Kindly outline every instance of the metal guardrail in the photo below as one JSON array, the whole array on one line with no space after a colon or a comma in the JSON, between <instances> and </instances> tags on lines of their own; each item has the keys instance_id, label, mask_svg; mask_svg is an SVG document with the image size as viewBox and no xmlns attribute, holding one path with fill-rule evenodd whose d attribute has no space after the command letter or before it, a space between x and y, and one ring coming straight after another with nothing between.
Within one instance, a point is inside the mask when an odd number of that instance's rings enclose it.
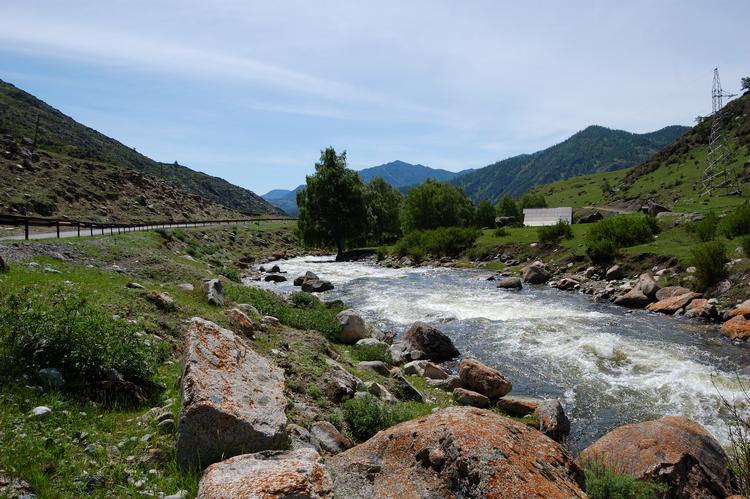
<instances>
[{"instance_id":1,"label":"metal guardrail","mask_svg":"<svg viewBox=\"0 0 750 499\"><path fill-rule=\"evenodd\" d=\"M90 222L66 219L59 219L10 215L0 215L0 225L20 227L24 228L25 240L28 240L30 227L50 227L56 229L57 238L60 238L61 228L77 229L77 237L81 237L82 228L85 235L107 235L107 231L111 235L134 231L151 230L163 228L196 227L214 225L252 223L267 221L292 221L297 219L291 218L263 218L208 220L163 221L130 223Z\"/></svg>"}]
</instances>

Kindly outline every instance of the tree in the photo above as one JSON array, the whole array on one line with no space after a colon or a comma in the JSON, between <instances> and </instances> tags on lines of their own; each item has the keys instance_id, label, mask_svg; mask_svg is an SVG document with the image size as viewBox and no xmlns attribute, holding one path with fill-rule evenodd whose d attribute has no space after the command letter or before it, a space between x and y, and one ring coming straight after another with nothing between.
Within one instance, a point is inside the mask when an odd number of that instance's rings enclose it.
<instances>
[{"instance_id":1,"label":"tree","mask_svg":"<svg viewBox=\"0 0 750 499\"><path fill-rule=\"evenodd\" d=\"M609 183L608 179L604 178L602 182L601 187L603 194L608 195L606 194L610 194L614 191L613 190L610 183Z\"/></svg>"},{"instance_id":2,"label":"tree","mask_svg":"<svg viewBox=\"0 0 750 499\"><path fill-rule=\"evenodd\" d=\"M518 206L511 196L506 194L501 197L499 202L498 209L499 216L506 217L514 217L519 220L521 214Z\"/></svg>"},{"instance_id":3,"label":"tree","mask_svg":"<svg viewBox=\"0 0 750 499\"><path fill-rule=\"evenodd\" d=\"M527 208L545 208L548 206L546 200L543 195L539 194L526 194L521 198L520 205L520 210L522 211Z\"/></svg>"},{"instance_id":4,"label":"tree","mask_svg":"<svg viewBox=\"0 0 750 499\"><path fill-rule=\"evenodd\" d=\"M401 233L399 214L403 199L402 194L385 181L382 177L374 177L365 187L365 202L367 210L368 230L373 242L380 243L386 240L397 238Z\"/></svg>"},{"instance_id":5,"label":"tree","mask_svg":"<svg viewBox=\"0 0 750 499\"><path fill-rule=\"evenodd\" d=\"M410 191L405 199L401 215L401 226L405 233L414 230L423 230L449 226L464 226L469 224L473 221L474 211L473 205L464 192L456 186L444 183L440 183L430 179Z\"/></svg>"},{"instance_id":6,"label":"tree","mask_svg":"<svg viewBox=\"0 0 750 499\"><path fill-rule=\"evenodd\" d=\"M741 89L745 92L750 91L750 76L746 77L741 78Z\"/></svg>"},{"instance_id":7,"label":"tree","mask_svg":"<svg viewBox=\"0 0 750 499\"><path fill-rule=\"evenodd\" d=\"M321 153L320 161L315 164L315 174L306 177L306 187L297 193L297 202L299 209L298 229L305 244L310 245L335 246L339 254L350 244L366 239L367 221L367 213L364 192L365 188L357 173L346 167L346 152L337 155L333 147L329 147Z\"/></svg>"},{"instance_id":8,"label":"tree","mask_svg":"<svg viewBox=\"0 0 750 499\"><path fill-rule=\"evenodd\" d=\"M483 200L477 205L475 216L475 224L479 227L493 227L495 222L496 210L492 203L487 200Z\"/></svg>"}]
</instances>

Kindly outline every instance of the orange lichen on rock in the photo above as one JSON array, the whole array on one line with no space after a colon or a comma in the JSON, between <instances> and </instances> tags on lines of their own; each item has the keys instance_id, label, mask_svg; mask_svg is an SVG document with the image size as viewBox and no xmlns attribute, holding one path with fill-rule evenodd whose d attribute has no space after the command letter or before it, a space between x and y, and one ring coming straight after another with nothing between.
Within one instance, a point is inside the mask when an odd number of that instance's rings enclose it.
<instances>
[{"instance_id":1,"label":"orange lichen on rock","mask_svg":"<svg viewBox=\"0 0 750 499\"><path fill-rule=\"evenodd\" d=\"M468 407L451 407L424 418L408 421L382 431L364 443L329 459L327 466L334 482L335 497L360 498L482 497L493 498L578 498L587 497L582 490L583 474L563 447L536 430L487 410Z\"/></svg>"},{"instance_id":2,"label":"orange lichen on rock","mask_svg":"<svg viewBox=\"0 0 750 499\"><path fill-rule=\"evenodd\" d=\"M746 319L743 315L736 315L721 325L721 332L730 339L738 339L745 340L750 339L750 320Z\"/></svg>"}]
</instances>

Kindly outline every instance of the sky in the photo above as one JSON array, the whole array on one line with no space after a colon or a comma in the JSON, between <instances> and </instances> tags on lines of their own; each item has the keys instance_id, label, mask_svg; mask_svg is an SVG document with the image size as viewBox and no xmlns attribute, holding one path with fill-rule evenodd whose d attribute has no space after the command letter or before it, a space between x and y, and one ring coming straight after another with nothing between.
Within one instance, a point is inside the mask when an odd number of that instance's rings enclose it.
<instances>
[{"instance_id":1,"label":"sky","mask_svg":"<svg viewBox=\"0 0 750 499\"><path fill-rule=\"evenodd\" d=\"M360 169L398 160L456 171L481 167L505 158L546 148L593 124L642 133L673 124L692 125L696 116L711 113L712 68L719 66L725 90L738 92L740 77L750 75L750 48L746 35L750 9L749 0L516 1L482 0L275 1L3 0L0 9L0 78L29 92L81 122L159 161L176 162L223 178L261 194L273 188L293 188L311 173L323 147L346 150L350 168Z\"/></svg>"}]
</instances>

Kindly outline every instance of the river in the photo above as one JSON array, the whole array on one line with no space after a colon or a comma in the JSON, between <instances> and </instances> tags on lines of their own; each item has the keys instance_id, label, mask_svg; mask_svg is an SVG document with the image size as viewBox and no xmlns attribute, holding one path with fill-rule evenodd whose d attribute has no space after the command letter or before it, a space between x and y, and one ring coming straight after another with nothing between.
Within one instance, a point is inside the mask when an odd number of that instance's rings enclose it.
<instances>
[{"instance_id":1,"label":"river","mask_svg":"<svg viewBox=\"0 0 750 499\"><path fill-rule=\"evenodd\" d=\"M691 321L624 309L607 303L596 303L590 297L542 286L528 286L520 291L498 290L488 278L490 271L437 268L390 269L364 262L334 262L331 257L303 257L277 262L290 279L282 284L261 283L265 287L279 291L293 291L292 279L308 269L333 283L336 289L321 295L325 299L341 299L383 330L391 330L400 334L416 320L428 322L450 336L463 356L473 356L503 372L513 383L513 394L560 398L571 420L570 445L577 452L614 427L669 415L683 415L699 421L723 444L728 444L728 431L720 393L729 400L743 401L742 384L750 389L750 372L738 377L736 371L750 365L750 347L733 345L719 334L717 328Z\"/></svg>"}]
</instances>

